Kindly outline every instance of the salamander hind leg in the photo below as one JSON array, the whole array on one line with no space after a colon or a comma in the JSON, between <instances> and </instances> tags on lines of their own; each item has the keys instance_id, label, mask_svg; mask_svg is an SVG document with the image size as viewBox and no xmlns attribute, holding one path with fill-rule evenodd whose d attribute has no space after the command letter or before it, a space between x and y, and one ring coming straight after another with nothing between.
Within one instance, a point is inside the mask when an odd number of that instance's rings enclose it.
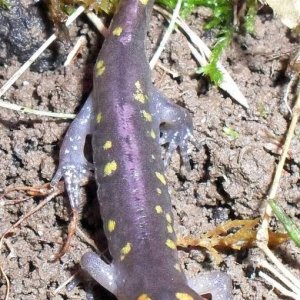
<instances>
[{"instance_id":1,"label":"salamander hind leg","mask_svg":"<svg viewBox=\"0 0 300 300\"><path fill-rule=\"evenodd\" d=\"M82 256L81 261L81 265L82 269L86 271L93 279L103 287L113 294L116 295L117 290L115 274L114 275L114 270L113 266L106 263L95 253L93 252L87 252ZM93 299L91 295L91 293L87 293L88 299Z\"/></svg>"},{"instance_id":2,"label":"salamander hind leg","mask_svg":"<svg viewBox=\"0 0 300 300\"><path fill-rule=\"evenodd\" d=\"M168 146L165 159L165 166L169 163L171 157L174 151L178 148L180 149L180 153L182 158L183 164L187 169L190 169L188 154L188 141L195 143L195 139L193 136L193 127L192 120L191 116L187 110L173 103L166 98L161 94L158 91L154 90L152 94L152 99L154 103L155 107L155 112L154 116L159 120L161 136L160 141L161 145L167 144Z\"/></svg>"},{"instance_id":3,"label":"salamander hind leg","mask_svg":"<svg viewBox=\"0 0 300 300\"><path fill-rule=\"evenodd\" d=\"M229 300L233 299L232 294L232 281L229 275L221 272L210 272L212 273L201 274L192 278L188 279L188 285L199 294L202 295L207 294L211 294L213 300Z\"/></svg>"},{"instance_id":4,"label":"salamander hind leg","mask_svg":"<svg viewBox=\"0 0 300 300\"><path fill-rule=\"evenodd\" d=\"M84 148L86 136L91 133L92 107L92 100L90 96L75 119L71 124L66 134L60 149L59 162L59 166L51 182L52 186L56 185L63 176L65 182L65 186L69 197L70 204L73 210L77 210L80 204L79 197L79 189L81 180L86 177L88 169L92 169L92 164L87 161L84 155Z\"/></svg>"}]
</instances>

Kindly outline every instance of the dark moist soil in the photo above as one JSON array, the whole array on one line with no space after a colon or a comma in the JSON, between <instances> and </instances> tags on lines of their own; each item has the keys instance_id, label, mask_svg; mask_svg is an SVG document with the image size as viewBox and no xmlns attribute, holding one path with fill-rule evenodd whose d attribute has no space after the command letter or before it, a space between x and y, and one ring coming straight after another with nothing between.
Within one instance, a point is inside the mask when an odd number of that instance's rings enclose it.
<instances>
[{"instance_id":1,"label":"dark moist soil","mask_svg":"<svg viewBox=\"0 0 300 300\"><path fill-rule=\"evenodd\" d=\"M259 216L260 206L268 191L288 125L289 116L281 101L288 79L285 75L287 60L286 55L299 46L284 26L269 13L261 13L256 20L256 34L236 37L224 56L223 63L248 99L249 109L245 109L217 88L209 84L207 80L195 74L197 64L191 55L186 40L182 34L174 33L160 59L162 65L179 73L179 78L174 78L157 66L153 72L153 83L167 96L191 112L194 122L196 140L208 139L201 149L191 147L192 172L180 171L180 157L175 153L167 172L175 219L175 228L178 236L194 235L198 237L203 233L230 219L252 219ZM81 287L69 292L64 288L54 297L51 293L79 269L80 256L91 248L78 236L74 237L70 250L59 262L52 263L48 261L59 251L65 238L69 220L68 201L65 195L56 198L22 224L13 235L5 239L1 252L1 263L11 283L10 299L85 299L85 292ZM1 109L0 116L1 141L0 146L0 188L24 185L31 186L44 184L50 181L57 167L59 146L70 123L66 121L17 113L6 109ZM53 71L51 66L42 65L43 73L28 71L5 93L5 99L13 103L38 109L72 113L78 112L91 88L93 64L101 44L101 37L83 16L70 30L70 40L73 44L81 34L86 42L71 65L66 68L60 66ZM204 249L179 251L180 262L187 275L191 276L203 271L221 270L231 275L234 287L234 299L284 299L255 275L256 259L263 256L257 248L237 252L232 250L220 252L224 260L219 267L213 263L211 255ZM297 220L300 215L299 169L300 165L299 156L300 148L299 139L300 129L298 125L281 181L278 200L291 217ZM94 239L103 250L104 239L99 237L100 224L94 184L90 184L87 188L82 189L83 211L80 224L84 231ZM0 203L1 233L39 203L43 199L35 198L16 205L7 205L2 199ZM2 44L0 76L1 86L21 65L7 41ZM149 56L153 54L167 24L163 17L154 11L147 39ZM299 253L290 242L277 248L275 252L299 276ZM207 17L207 11L199 9L190 16L187 21L191 28L209 44L213 42L211 32L202 31L203 20ZM239 133L235 140L223 132L225 126ZM4 298L6 288L5 281L0 278L0 299ZM40 42L49 36L49 28L46 33L40 29ZM31 2L24 1L25 8L30 9ZM106 293L100 299L112 299ZM273 222L275 228L282 227ZM24 31L24 39L28 32Z\"/></svg>"}]
</instances>

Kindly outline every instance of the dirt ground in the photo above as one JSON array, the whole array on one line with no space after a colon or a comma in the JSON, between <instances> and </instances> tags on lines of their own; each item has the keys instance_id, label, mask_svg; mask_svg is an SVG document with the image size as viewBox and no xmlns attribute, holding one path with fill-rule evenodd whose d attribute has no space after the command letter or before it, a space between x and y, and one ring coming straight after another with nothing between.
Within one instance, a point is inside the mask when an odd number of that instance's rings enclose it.
<instances>
[{"instance_id":1,"label":"dirt ground","mask_svg":"<svg viewBox=\"0 0 300 300\"><path fill-rule=\"evenodd\" d=\"M165 67L177 72L181 76L174 78L157 66L153 72L153 82L166 96L188 109L193 117L196 140L209 139L200 150L191 147L192 172L180 172L180 155L175 154L167 171L177 233L179 237L189 235L198 236L225 221L232 219L252 219L260 216L260 206L268 191L289 122L289 116L281 100L289 78L285 74L289 53L299 47L299 43L279 21L274 19L270 11L265 10L257 16L254 35L237 36L223 58L223 62L248 100L249 106L247 110L195 73L197 64L191 55L185 37L179 33L174 33L159 61ZM71 291L63 289L53 296L52 292L78 270L80 258L91 247L80 237L75 235L70 251L57 262L48 262L59 250L65 238L69 220L68 199L63 195L57 197L23 223L12 236L5 239L0 254L1 263L11 283L10 299L32 300L37 299L85 299L85 292L80 286ZM23 185L31 186L40 185L50 181L57 167L59 146L70 121L21 114L5 109L0 110L0 188ZM75 43L79 36L84 36L86 41L71 66L50 68L42 73L27 71L5 95L5 99L13 103L41 110L72 113L78 111L91 88L93 64L100 47L102 39L86 18L82 16L70 30L70 42ZM238 252L231 250L220 252L224 260L218 267L214 264L210 255L205 249L195 249L188 251L179 250L180 263L188 276L219 269L231 275L234 287L234 299L285 299L257 276L256 261L263 254L256 248ZM278 196L279 202L294 220L299 220L300 210L299 172L300 130L298 125L289 154L289 158L285 167ZM95 184L82 189L83 209L80 225L86 233L104 248L95 196ZM9 205L2 199L0 203L0 232L2 232L40 202L43 198L34 198L19 204ZM14 52L10 57L7 44L2 44L0 56L0 81L1 87L21 65ZM166 25L164 18L154 11L147 39L148 52L151 57ZM299 278L299 251L289 242L277 248L275 252ZM198 9L186 20L192 29L210 45L213 41L211 33L202 31L203 20L208 16L206 10ZM224 126L239 132L235 140L224 133ZM0 276L0 298L4 299L6 287L4 279ZM39 36L41 41L50 34L40 29ZM102 291L101 299L114 299ZM274 221L274 228L282 229ZM31 2L22 1L30 8Z\"/></svg>"}]
</instances>

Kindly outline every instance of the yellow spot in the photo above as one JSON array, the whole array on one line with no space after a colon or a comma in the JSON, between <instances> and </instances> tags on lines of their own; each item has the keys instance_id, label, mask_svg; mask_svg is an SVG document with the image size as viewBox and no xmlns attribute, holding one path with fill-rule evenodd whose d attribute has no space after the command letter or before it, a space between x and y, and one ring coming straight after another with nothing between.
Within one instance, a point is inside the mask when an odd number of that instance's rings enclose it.
<instances>
[{"instance_id":1,"label":"yellow spot","mask_svg":"<svg viewBox=\"0 0 300 300\"><path fill-rule=\"evenodd\" d=\"M146 103L144 102L146 101L148 97L145 95L144 94L142 90L141 85L139 81L136 81L135 84L136 90L134 94L134 99L142 103Z\"/></svg>"},{"instance_id":2,"label":"yellow spot","mask_svg":"<svg viewBox=\"0 0 300 300\"><path fill-rule=\"evenodd\" d=\"M115 160L112 161L107 163L104 168L104 177L107 176L113 175L111 174L117 170L117 164Z\"/></svg>"},{"instance_id":3,"label":"yellow spot","mask_svg":"<svg viewBox=\"0 0 300 300\"><path fill-rule=\"evenodd\" d=\"M125 257L128 253L129 254L132 248L132 244L131 243L127 243L121 250L120 252L121 254L120 260L122 261Z\"/></svg>"},{"instance_id":4,"label":"yellow spot","mask_svg":"<svg viewBox=\"0 0 300 300\"><path fill-rule=\"evenodd\" d=\"M105 150L109 150L108 149L112 148L112 142L109 140L105 142L103 146L104 151Z\"/></svg>"},{"instance_id":5,"label":"yellow spot","mask_svg":"<svg viewBox=\"0 0 300 300\"><path fill-rule=\"evenodd\" d=\"M141 86L140 81L136 81L135 84L136 89L141 91Z\"/></svg>"},{"instance_id":6,"label":"yellow spot","mask_svg":"<svg viewBox=\"0 0 300 300\"><path fill-rule=\"evenodd\" d=\"M143 5L147 5L148 1L149 0L140 0L140 1Z\"/></svg>"},{"instance_id":7,"label":"yellow spot","mask_svg":"<svg viewBox=\"0 0 300 300\"><path fill-rule=\"evenodd\" d=\"M176 249L176 244L174 243L175 242L170 239L167 239L166 243L164 244L168 245L166 246L172 249Z\"/></svg>"},{"instance_id":8,"label":"yellow spot","mask_svg":"<svg viewBox=\"0 0 300 300\"><path fill-rule=\"evenodd\" d=\"M151 114L144 110L142 110L141 113L145 120L149 122L153 121L152 120L152 118Z\"/></svg>"},{"instance_id":9,"label":"yellow spot","mask_svg":"<svg viewBox=\"0 0 300 300\"><path fill-rule=\"evenodd\" d=\"M151 300L151 299L147 294L143 294L141 295L136 299L139 300Z\"/></svg>"},{"instance_id":10,"label":"yellow spot","mask_svg":"<svg viewBox=\"0 0 300 300\"><path fill-rule=\"evenodd\" d=\"M109 232L113 232L115 229L116 225L116 221L115 220L111 220L111 218L108 222L108 223L107 227Z\"/></svg>"},{"instance_id":11,"label":"yellow spot","mask_svg":"<svg viewBox=\"0 0 300 300\"><path fill-rule=\"evenodd\" d=\"M154 140L156 137L156 135L153 129L150 131L150 135Z\"/></svg>"},{"instance_id":12,"label":"yellow spot","mask_svg":"<svg viewBox=\"0 0 300 300\"><path fill-rule=\"evenodd\" d=\"M105 72L105 68L106 68L104 64L104 61L103 60L99 60L96 64L96 72L98 76L100 76Z\"/></svg>"},{"instance_id":13,"label":"yellow spot","mask_svg":"<svg viewBox=\"0 0 300 300\"><path fill-rule=\"evenodd\" d=\"M179 264L177 262L174 266L174 267L177 271L181 272L181 269Z\"/></svg>"},{"instance_id":14,"label":"yellow spot","mask_svg":"<svg viewBox=\"0 0 300 300\"><path fill-rule=\"evenodd\" d=\"M135 93L134 95L134 99L142 103L145 103L146 98L144 94L140 93Z\"/></svg>"},{"instance_id":15,"label":"yellow spot","mask_svg":"<svg viewBox=\"0 0 300 300\"><path fill-rule=\"evenodd\" d=\"M96 117L96 122L99 123L101 122L102 118L102 114L100 113L98 113Z\"/></svg>"},{"instance_id":16,"label":"yellow spot","mask_svg":"<svg viewBox=\"0 0 300 300\"><path fill-rule=\"evenodd\" d=\"M162 184L166 185L166 180L163 174L159 173L160 172L155 172L156 177L159 179Z\"/></svg>"},{"instance_id":17,"label":"yellow spot","mask_svg":"<svg viewBox=\"0 0 300 300\"><path fill-rule=\"evenodd\" d=\"M166 213L166 216L165 216L168 223L172 223L172 218L170 214L168 213Z\"/></svg>"},{"instance_id":18,"label":"yellow spot","mask_svg":"<svg viewBox=\"0 0 300 300\"><path fill-rule=\"evenodd\" d=\"M162 194L162 190L159 188L157 188L156 191L158 194Z\"/></svg>"},{"instance_id":19,"label":"yellow spot","mask_svg":"<svg viewBox=\"0 0 300 300\"><path fill-rule=\"evenodd\" d=\"M155 207L156 213L161 214L163 211L162 207L160 205L156 205Z\"/></svg>"},{"instance_id":20,"label":"yellow spot","mask_svg":"<svg viewBox=\"0 0 300 300\"><path fill-rule=\"evenodd\" d=\"M171 225L169 224L168 223L167 228L168 233L173 233L173 229Z\"/></svg>"},{"instance_id":21,"label":"yellow spot","mask_svg":"<svg viewBox=\"0 0 300 300\"><path fill-rule=\"evenodd\" d=\"M186 293L178 293L180 292L176 293L176 298L180 300L193 300L193 297L190 295Z\"/></svg>"},{"instance_id":22,"label":"yellow spot","mask_svg":"<svg viewBox=\"0 0 300 300\"><path fill-rule=\"evenodd\" d=\"M112 33L113 33L114 36L120 36L123 30L123 28L119 26L115 28Z\"/></svg>"}]
</instances>

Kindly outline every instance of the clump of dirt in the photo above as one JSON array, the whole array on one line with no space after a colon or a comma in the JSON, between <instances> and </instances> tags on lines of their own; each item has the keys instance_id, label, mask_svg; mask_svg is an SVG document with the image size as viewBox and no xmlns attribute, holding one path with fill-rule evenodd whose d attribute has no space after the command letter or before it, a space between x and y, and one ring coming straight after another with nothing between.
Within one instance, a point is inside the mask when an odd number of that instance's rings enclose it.
<instances>
[{"instance_id":1,"label":"clump of dirt","mask_svg":"<svg viewBox=\"0 0 300 300\"><path fill-rule=\"evenodd\" d=\"M156 87L172 100L187 108L193 116L196 140L208 139L201 149L191 148L192 170L188 173L180 170L180 156L175 154L167 171L175 221L175 228L178 236L194 235L198 236L229 219L253 219L259 216L260 206L268 191L288 124L289 116L283 108L281 100L288 79L285 75L287 59L282 53L288 53L300 44L289 38L289 31L270 15L262 14L256 18L256 31L253 35L237 36L222 61L247 97L250 109L246 110L203 78L195 74L197 64L191 55L185 38L179 33L174 33L159 61L166 67L177 72L181 76L174 78L158 66L153 72L153 81ZM22 224L13 235L5 240L0 256L3 267L11 283L10 299L85 299L85 293L80 287L68 292L65 288L54 296L50 294L77 270L81 255L90 249L80 236L75 236L70 251L55 264L48 261L58 252L66 235L69 216L67 197L63 195L56 198ZM57 167L59 145L69 124L67 121L20 114L1 108L0 115L0 180L1 188L22 185L40 185L50 181ZM85 18L81 18L70 30L70 39L74 43L79 35L84 35L86 42L71 65L38 73L28 70L5 95L5 99L17 104L37 109L71 113L78 111L91 88L93 65L102 39ZM232 276L234 287L234 299L263 299L267 296L272 299L280 299L279 295L255 275L255 258L262 254L255 248L241 252L230 251L222 253L225 261L219 266L215 266L206 250L179 251L181 266L189 276L212 270L222 270ZM294 138L282 180L278 201L291 217L298 218L300 213L299 170L299 139ZM81 225L101 243L98 230L100 224L93 221L100 217L95 209L95 186L92 185L82 190L82 199L86 204L83 210ZM33 199L14 205L4 205L2 199L0 205L0 233L17 221L24 213L32 209L42 199ZM8 55L10 47L8 42L2 45L0 55L3 61L0 76L1 86L22 65L15 56ZM149 55L153 54L164 30L164 18L154 11L147 40ZM193 30L211 44L210 35L201 30L205 13L200 8L186 20ZM288 243L275 250L277 255L283 258L285 263L296 266L296 250ZM36 45L26 38L29 34L25 27L24 40L20 39L20 43L31 43L33 52ZM234 139L223 131L226 126L239 134ZM6 287L2 277L0 283L0 297L4 298ZM45 39L46 28L38 32ZM299 126L295 131L298 137Z\"/></svg>"},{"instance_id":2,"label":"clump of dirt","mask_svg":"<svg viewBox=\"0 0 300 300\"><path fill-rule=\"evenodd\" d=\"M17 57L19 62L26 62L30 57L40 46L45 39L49 36L50 28L47 24L47 10L42 1L34 3L33 1L27 0L10 0L9 3L10 7L8 10L0 9L0 39L2 42L0 46L0 64L2 65L7 63L10 58ZM51 69L54 69L61 65L66 55L61 43L55 42L50 48L43 52L39 60L32 65L31 70L41 72Z\"/></svg>"}]
</instances>

